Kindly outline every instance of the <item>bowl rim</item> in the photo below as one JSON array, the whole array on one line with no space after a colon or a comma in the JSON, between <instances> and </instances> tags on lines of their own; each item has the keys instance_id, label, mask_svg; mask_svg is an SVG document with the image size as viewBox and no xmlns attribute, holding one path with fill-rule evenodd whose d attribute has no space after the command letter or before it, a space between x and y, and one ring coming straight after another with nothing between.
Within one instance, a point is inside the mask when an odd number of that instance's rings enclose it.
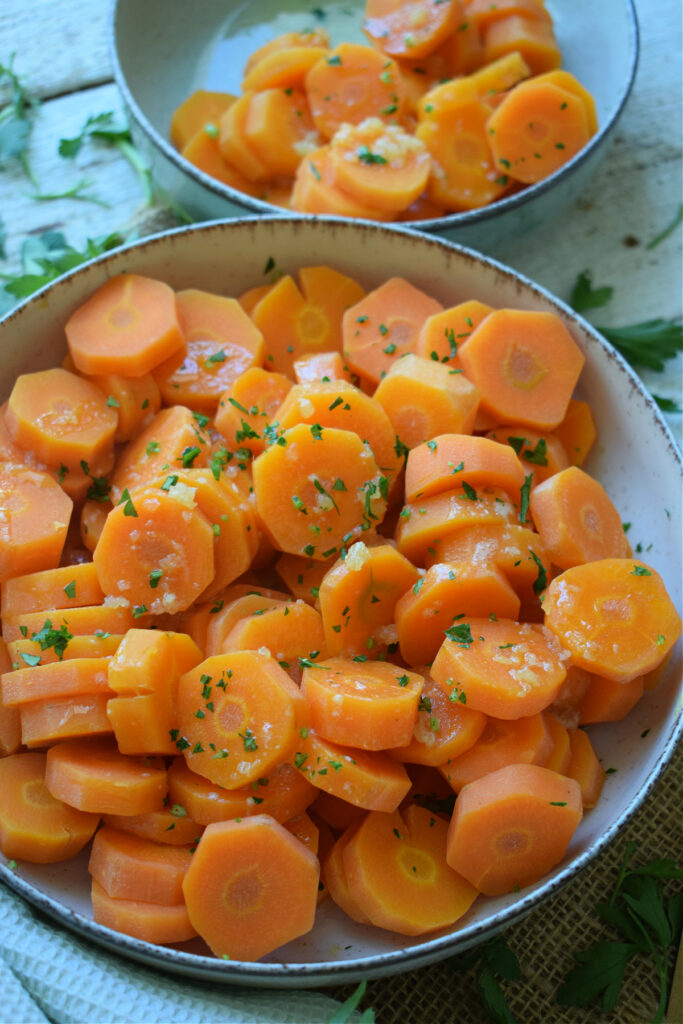
<instances>
[{"instance_id":1,"label":"bowl rim","mask_svg":"<svg viewBox=\"0 0 683 1024\"><path fill-rule=\"evenodd\" d=\"M640 32L634 0L623 0L630 28L628 73L611 115L584 147L569 161L548 177L513 194L476 209L417 221L394 222L417 232L436 232L470 227L520 208L552 189L559 181L569 177L603 145L622 113L634 84L640 55ZM140 129L175 168L218 197L242 208L253 211L253 216L265 215L296 216L300 219L315 219L318 215L287 210L279 213L281 208L242 192L215 179L187 161L151 123L133 96L119 61L117 39L117 20L119 7L123 0L111 0L107 25L107 41L115 79L127 107ZM342 218L371 224L377 221L358 218Z\"/></svg>"},{"instance_id":2,"label":"bowl rim","mask_svg":"<svg viewBox=\"0 0 683 1024\"><path fill-rule=\"evenodd\" d=\"M651 773L623 811L591 845L537 889L495 913L493 919L478 922L425 941L419 945L326 964L318 962L273 963L230 961L155 945L109 930L36 888L5 865L0 863L0 880L19 895L63 925L105 947L158 969L167 967L180 974L226 983L277 988L309 987L346 983L416 968L455 955L522 919L575 877L615 839L618 832L643 804L666 768L683 733L683 706L681 702L670 720ZM226 219L169 229L111 250L76 267L27 298L0 321L0 327L26 314L33 305L41 306L47 293L133 250L153 249L192 234L208 234L245 230L256 231L273 224L276 231L325 231L331 226L351 234L362 232L389 236L395 244L397 235L414 244L436 247L515 281L572 320L613 361L646 403L683 476L683 456L659 408L634 370L594 327L544 287L496 259L444 238L421 235L408 229L339 217L303 222L297 217L275 217Z\"/></svg>"}]
</instances>

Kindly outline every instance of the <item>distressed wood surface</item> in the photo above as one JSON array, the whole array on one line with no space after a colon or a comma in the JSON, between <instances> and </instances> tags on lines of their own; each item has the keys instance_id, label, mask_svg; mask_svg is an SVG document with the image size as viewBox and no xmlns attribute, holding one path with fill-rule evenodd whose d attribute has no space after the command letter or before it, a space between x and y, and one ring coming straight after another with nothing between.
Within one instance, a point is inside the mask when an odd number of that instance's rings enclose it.
<instances>
[{"instance_id":1,"label":"distressed wood surface","mask_svg":"<svg viewBox=\"0 0 683 1024\"><path fill-rule=\"evenodd\" d=\"M683 233L680 228L653 250L646 245L673 220L681 200L681 9L678 0L636 0L641 36L641 56L636 83L605 160L581 199L549 225L518 239L505 240L492 253L566 299L579 272L590 268L595 284L612 284L616 290L611 304L591 315L596 323L616 325L659 316L672 318L681 314L682 246ZM88 115L122 108L113 84L106 42L107 3L103 0L37 0L29 5L23 0L4 0L0 6L0 62L16 50L15 67L34 94L44 97L32 138L31 161L43 191L58 192L85 178L94 182L89 193L111 204L108 208L82 201L61 200L39 203L31 198L32 186L17 169L0 170L0 211L7 233L7 262L2 269L9 273L17 270L22 239L47 229L63 230L73 245L81 246L85 239L125 227L133 218L145 225L140 183L119 151L89 142L73 162L58 157L58 139L76 134ZM682 359L669 362L666 374L643 373L647 384L655 393L681 402ZM681 416L668 417L680 441Z\"/></svg>"}]
</instances>

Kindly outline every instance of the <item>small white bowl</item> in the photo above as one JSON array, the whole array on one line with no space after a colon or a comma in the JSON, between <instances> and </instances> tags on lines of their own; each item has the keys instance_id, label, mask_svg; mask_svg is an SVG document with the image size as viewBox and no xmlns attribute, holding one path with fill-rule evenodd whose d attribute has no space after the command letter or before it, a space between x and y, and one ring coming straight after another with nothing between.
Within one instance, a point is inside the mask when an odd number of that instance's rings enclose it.
<instances>
[{"instance_id":1,"label":"small white bowl","mask_svg":"<svg viewBox=\"0 0 683 1024\"><path fill-rule=\"evenodd\" d=\"M319 5L316 0L262 0L249 4L226 0L205 0L190 4L180 0L113 0L109 38L115 75L131 117L131 129L136 143L149 159L158 182L196 219L283 213L282 209L237 191L208 176L184 159L168 140L172 112L194 89L203 88L239 93L244 65L249 53L283 31L314 27L329 30L333 44L346 40L367 42L360 29L364 4L358 0ZM595 96L600 129L585 148L566 165L544 181L480 209L412 223L410 229L425 231L485 250L506 236L520 235L542 223L550 223L557 213L581 194L603 156L634 81L638 55L638 30L633 0L574 0L570 3L547 0L563 56L563 65ZM314 12L323 9L325 18L317 21Z\"/></svg>"},{"instance_id":2,"label":"small white bowl","mask_svg":"<svg viewBox=\"0 0 683 1024\"><path fill-rule=\"evenodd\" d=\"M92 261L35 294L0 323L0 401L7 397L17 374L58 364L65 351L64 325L74 309L111 276L127 270L160 278L175 288L197 287L233 296L264 281L264 267L272 261L284 272L315 264L327 263L371 288L396 275L404 277L448 306L472 297L493 305L554 312L562 319L587 357L579 389L595 411L599 440L586 468L602 482L624 519L632 523L629 535L634 545L641 540L647 562L661 573L675 604L681 608L681 455L660 413L636 375L593 329L565 305L518 273L466 249L412 232L337 219L322 221L270 218L219 223L172 231L123 248ZM560 889L617 836L621 827L647 796L670 757L683 729L680 698L681 650L680 642L662 679L623 721L589 729L604 766L619 770L608 776L600 802L582 821L562 862L542 880L517 894L478 900L466 918L448 933L411 939L352 922L327 899L320 907L314 931L256 963L228 962L209 957L200 942L177 948L155 947L93 923L85 851L74 861L45 866L21 864L18 874L9 870L0 856L0 877L7 885L68 927L117 952L168 971L225 982L274 987L299 987L338 983L400 972L458 953L517 920Z\"/></svg>"}]
</instances>

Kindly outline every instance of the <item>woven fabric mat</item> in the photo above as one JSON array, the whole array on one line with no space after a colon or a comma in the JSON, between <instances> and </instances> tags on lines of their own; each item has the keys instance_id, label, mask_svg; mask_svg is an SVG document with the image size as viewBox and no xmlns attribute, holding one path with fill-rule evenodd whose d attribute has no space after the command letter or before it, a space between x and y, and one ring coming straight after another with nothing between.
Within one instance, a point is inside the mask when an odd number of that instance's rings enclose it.
<instances>
[{"instance_id":1,"label":"woven fabric mat","mask_svg":"<svg viewBox=\"0 0 683 1024\"><path fill-rule=\"evenodd\" d=\"M683 852L683 745L679 745L674 757L650 797L613 843L559 894L504 933L506 941L518 957L524 977L520 983L501 982L511 1009L520 1024L650 1024L659 998L658 982L651 960L639 955L630 962L617 1008L607 1016L598 1009L562 1007L555 1002L554 995L565 974L574 964L570 953L589 947L595 940L615 938L594 912L594 904L607 898L613 889L628 840L638 843L633 865L662 857L680 860ZM377 1024L491 1024L481 1005L472 972L459 975L445 960L426 968L369 982L362 1007L374 1007ZM356 987L352 985L325 990L339 999L346 999ZM683 1020L670 1019L670 1024L683 1024ZM668 968L673 976L674 955Z\"/></svg>"}]
</instances>

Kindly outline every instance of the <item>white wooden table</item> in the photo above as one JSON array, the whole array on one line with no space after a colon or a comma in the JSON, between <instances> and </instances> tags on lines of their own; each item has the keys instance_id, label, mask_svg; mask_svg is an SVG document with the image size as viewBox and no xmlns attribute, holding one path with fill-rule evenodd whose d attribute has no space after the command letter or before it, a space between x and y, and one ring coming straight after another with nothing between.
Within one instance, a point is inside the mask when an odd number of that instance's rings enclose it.
<instances>
[{"instance_id":1,"label":"white wooden table","mask_svg":"<svg viewBox=\"0 0 683 1024\"><path fill-rule=\"evenodd\" d=\"M673 220L681 200L681 9L679 0L636 0L641 33L641 56L636 83L608 155L586 193L552 225L552 238L545 227L523 238L502 242L493 253L566 299L580 270L591 269L595 284L612 284L616 290L609 306L596 312L595 321L607 326L680 315L683 266L681 227L653 250L646 245ZM109 208L77 200L34 201L30 184L18 168L0 170L0 212L7 234L7 262L0 270L9 274L18 268L22 240L50 229L64 231L70 243L80 248L87 237L101 236L141 220L141 189L135 174L117 150L89 142L74 161L61 159L56 151L60 138L76 135L89 115L123 109L112 75L106 40L107 0L2 0L0 7L0 62L16 51L15 68L42 103L31 142L31 162L44 192L61 192L83 178L93 181L90 192L110 204ZM681 403L683 359L670 361L665 374L643 373L652 392ZM681 415L667 417L677 437L681 438Z\"/></svg>"}]
</instances>

